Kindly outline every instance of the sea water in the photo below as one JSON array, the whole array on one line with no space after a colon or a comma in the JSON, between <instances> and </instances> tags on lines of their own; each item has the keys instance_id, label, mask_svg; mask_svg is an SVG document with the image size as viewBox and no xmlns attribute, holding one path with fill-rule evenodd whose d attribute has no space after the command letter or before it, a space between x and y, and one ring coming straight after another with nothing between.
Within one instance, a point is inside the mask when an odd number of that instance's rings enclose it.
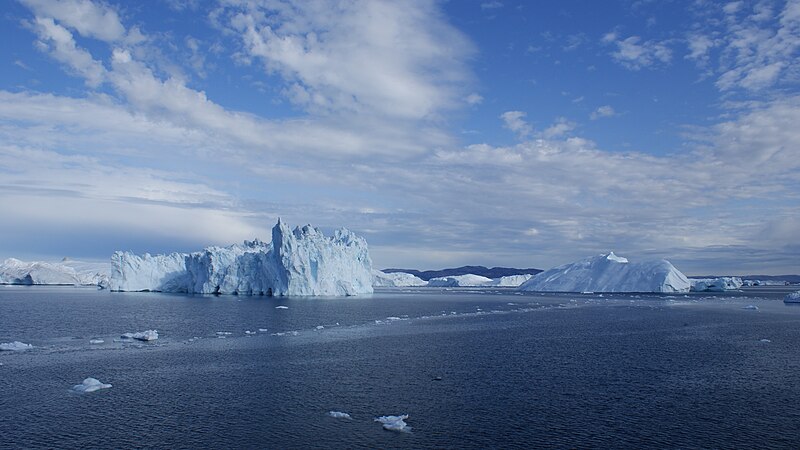
<instances>
[{"instance_id":1,"label":"sea water","mask_svg":"<svg viewBox=\"0 0 800 450\"><path fill-rule=\"evenodd\" d=\"M0 448L374 448L775 447L800 447L800 306L781 302L788 289L776 288L716 294L654 295L535 294L503 289L399 289L379 291L370 296L342 298L286 298L119 293L67 287L0 287L0 343L18 341L34 345L32 350L0 353ZM114 387L81 394L70 389L90 376ZM123 333L157 329L159 340L143 342L119 338ZM406 415L403 431L387 431L376 417Z\"/></svg>"}]
</instances>

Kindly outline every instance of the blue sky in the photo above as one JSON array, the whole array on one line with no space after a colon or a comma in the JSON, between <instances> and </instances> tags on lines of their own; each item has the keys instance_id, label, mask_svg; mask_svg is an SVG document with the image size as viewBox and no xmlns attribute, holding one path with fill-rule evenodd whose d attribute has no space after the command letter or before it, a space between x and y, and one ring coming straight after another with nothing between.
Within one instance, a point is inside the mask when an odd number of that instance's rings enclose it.
<instances>
[{"instance_id":1,"label":"blue sky","mask_svg":"<svg viewBox=\"0 0 800 450\"><path fill-rule=\"evenodd\" d=\"M611 250L633 259L666 258L688 274L800 273L800 63L800 1L621 1L613 2L417 1L178 1L126 2L25 0L0 4L0 22L0 181L0 257L102 259L119 249L146 252L189 251L268 235L278 215L291 224L311 223L328 231L343 225L367 237L376 267L433 268L469 264L548 267Z\"/></svg>"}]
</instances>

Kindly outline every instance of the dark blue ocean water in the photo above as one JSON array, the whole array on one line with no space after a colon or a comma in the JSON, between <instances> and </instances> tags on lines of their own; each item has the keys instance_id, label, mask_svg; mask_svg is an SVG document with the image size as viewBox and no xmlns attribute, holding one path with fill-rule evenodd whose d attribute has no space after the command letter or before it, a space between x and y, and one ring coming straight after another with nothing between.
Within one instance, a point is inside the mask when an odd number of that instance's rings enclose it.
<instances>
[{"instance_id":1,"label":"dark blue ocean water","mask_svg":"<svg viewBox=\"0 0 800 450\"><path fill-rule=\"evenodd\" d=\"M800 308L780 301L787 290L779 288L713 295L665 296L521 295L512 291L429 290L387 291L356 298L283 298L112 293L83 288L0 287L0 342L21 341L36 346L27 352L0 352L0 448L56 447L61 448L608 448L676 447L687 448L800 448ZM385 431L375 416L408 414L409 433ZM88 376L113 384L113 388L86 394L70 393L70 388ZM161 338L151 343L117 342L120 333L157 329ZM329 418L328 411L349 412L353 420ZM97 337L106 341L98 346L88 342Z\"/></svg>"}]
</instances>

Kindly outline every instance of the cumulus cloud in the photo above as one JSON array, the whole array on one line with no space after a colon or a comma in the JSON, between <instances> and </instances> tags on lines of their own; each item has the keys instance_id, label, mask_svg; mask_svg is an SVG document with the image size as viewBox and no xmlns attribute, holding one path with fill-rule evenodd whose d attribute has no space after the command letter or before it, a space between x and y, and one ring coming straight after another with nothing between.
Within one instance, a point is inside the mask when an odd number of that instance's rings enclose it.
<instances>
[{"instance_id":1,"label":"cumulus cloud","mask_svg":"<svg viewBox=\"0 0 800 450\"><path fill-rule=\"evenodd\" d=\"M668 47L666 42L661 42L653 40L645 41L640 36L631 36L623 39L615 32L609 32L602 37L602 43L615 46L616 50L611 53L612 58L618 63L631 70L638 70L655 66L669 64L672 58L672 50Z\"/></svg>"},{"instance_id":2,"label":"cumulus cloud","mask_svg":"<svg viewBox=\"0 0 800 450\"><path fill-rule=\"evenodd\" d=\"M335 113L376 114L403 119L417 120L433 118L443 111L457 106L463 96L462 87L469 79L464 60L473 52L472 46L462 34L443 20L436 3L424 1L410 5L387 1L359 1L322 2L292 1L268 3L232 2L214 13L219 24L241 36L242 51L250 58L261 62L269 73L278 73L292 86L285 93L292 102L314 113Z\"/></svg>"},{"instance_id":3,"label":"cumulus cloud","mask_svg":"<svg viewBox=\"0 0 800 450\"><path fill-rule=\"evenodd\" d=\"M47 17L57 20L65 25L78 31L81 35L94 38L108 42L118 41L125 37L126 31L120 20L119 16L115 10L107 6L88 0L61 0L57 1L43 0L19 0L32 10L39 17Z\"/></svg>"},{"instance_id":4,"label":"cumulus cloud","mask_svg":"<svg viewBox=\"0 0 800 450\"><path fill-rule=\"evenodd\" d=\"M533 132L533 127L525 121L526 113L521 111L507 111L500 115L500 117L504 123L504 127L519 135L517 136L524 137L528 136Z\"/></svg>"},{"instance_id":5,"label":"cumulus cloud","mask_svg":"<svg viewBox=\"0 0 800 450\"><path fill-rule=\"evenodd\" d=\"M599 107L590 114L590 120L596 120L602 118L611 117L617 114L613 107L609 105L604 105Z\"/></svg>"},{"instance_id":6,"label":"cumulus cloud","mask_svg":"<svg viewBox=\"0 0 800 450\"><path fill-rule=\"evenodd\" d=\"M65 28L55 23L52 19L36 17L33 27L39 37L38 45L41 49L48 52L57 60L67 65L73 73L84 78L87 84L93 87L97 87L103 82L106 71L102 63L94 59L88 51L78 48L71 32Z\"/></svg>"}]
</instances>

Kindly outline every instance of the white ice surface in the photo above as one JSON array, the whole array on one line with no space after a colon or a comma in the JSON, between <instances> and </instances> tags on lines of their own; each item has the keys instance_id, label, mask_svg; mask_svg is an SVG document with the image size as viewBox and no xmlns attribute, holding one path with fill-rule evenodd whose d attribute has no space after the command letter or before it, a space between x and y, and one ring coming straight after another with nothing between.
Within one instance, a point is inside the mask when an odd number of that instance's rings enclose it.
<instances>
[{"instance_id":1,"label":"white ice surface","mask_svg":"<svg viewBox=\"0 0 800 450\"><path fill-rule=\"evenodd\" d=\"M157 330L147 330L142 332L128 333L123 334L121 337L127 339L132 339L144 341L149 341L156 340L159 338Z\"/></svg>"},{"instance_id":2,"label":"white ice surface","mask_svg":"<svg viewBox=\"0 0 800 450\"><path fill-rule=\"evenodd\" d=\"M692 291L701 292L707 291L708 292L721 292L738 289L743 285L741 278L737 277L719 277L717 278L689 279Z\"/></svg>"},{"instance_id":3,"label":"white ice surface","mask_svg":"<svg viewBox=\"0 0 800 450\"><path fill-rule=\"evenodd\" d=\"M8 258L0 264L0 283L28 285L102 285L108 282L110 266L108 263L96 263L82 262L65 259L60 262L46 262L40 261L26 262L13 258Z\"/></svg>"},{"instance_id":4,"label":"white ice surface","mask_svg":"<svg viewBox=\"0 0 800 450\"><path fill-rule=\"evenodd\" d=\"M321 295L339 296L372 293L372 265L366 241L362 238L343 228L335 231L332 237L325 237L320 230L309 225L292 230L281 220L272 228L272 242L266 243L256 240L225 247L210 247L196 253L151 256L146 254L142 257L125 252L117 252L113 255L110 288L116 291L153 291L216 294L273 295L277 296L294 295L304 296Z\"/></svg>"},{"instance_id":5,"label":"white ice surface","mask_svg":"<svg viewBox=\"0 0 800 450\"><path fill-rule=\"evenodd\" d=\"M518 288L524 291L549 292L593 292L597 293L612 292L637 292L682 293L690 291L690 283L686 276L665 260L630 262L626 259L619 257L612 252L556 267L536 275Z\"/></svg>"},{"instance_id":6,"label":"white ice surface","mask_svg":"<svg viewBox=\"0 0 800 450\"><path fill-rule=\"evenodd\" d=\"M20 342L21 341L15 341L8 343L0 343L0 351L23 351L32 349L33 345Z\"/></svg>"},{"instance_id":7,"label":"white ice surface","mask_svg":"<svg viewBox=\"0 0 800 450\"><path fill-rule=\"evenodd\" d=\"M531 274L521 274L519 275L515 275L505 276L498 278L492 279L492 281L486 285L488 286L509 287L517 287L521 285L534 276Z\"/></svg>"},{"instance_id":8,"label":"white ice surface","mask_svg":"<svg viewBox=\"0 0 800 450\"><path fill-rule=\"evenodd\" d=\"M83 380L82 384L75 385L72 389L77 392L84 393L96 391L102 389L107 389L113 386L110 384L105 384L101 382L97 379L89 377Z\"/></svg>"},{"instance_id":9,"label":"white ice surface","mask_svg":"<svg viewBox=\"0 0 800 450\"><path fill-rule=\"evenodd\" d=\"M476 287L489 285L493 280L489 278L473 274L466 274L464 275L432 278L428 282L428 286L435 287Z\"/></svg>"},{"instance_id":10,"label":"white ice surface","mask_svg":"<svg viewBox=\"0 0 800 450\"><path fill-rule=\"evenodd\" d=\"M378 270L372 270L372 283L374 287L402 287L425 286L427 282L412 274L401 272L386 273Z\"/></svg>"},{"instance_id":11,"label":"white ice surface","mask_svg":"<svg viewBox=\"0 0 800 450\"><path fill-rule=\"evenodd\" d=\"M411 426L410 428L405 421L409 416L407 415L401 415L397 416L383 416L375 418L375 421L379 422L383 424L383 428L387 430L394 431L407 432L411 430Z\"/></svg>"},{"instance_id":12,"label":"white ice surface","mask_svg":"<svg viewBox=\"0 0 800 450\"><path fill-rule=\"evenodd\" d=\"M350 414L344 412L334 411L329 411L328 415L331 417L339 419L347 419L352 420L352 418Z\"/></svg>"},{"instance_id":13,"label":"white ice surface","mask_svg":"<svg viewBox=\"0 0 800 450\"><path fill-rule=\"evenodd\" d=\"M800 303L800 291L796 291L789 294L785 296L784 301L786 303Z\"/></svg>"}]
</instances>

